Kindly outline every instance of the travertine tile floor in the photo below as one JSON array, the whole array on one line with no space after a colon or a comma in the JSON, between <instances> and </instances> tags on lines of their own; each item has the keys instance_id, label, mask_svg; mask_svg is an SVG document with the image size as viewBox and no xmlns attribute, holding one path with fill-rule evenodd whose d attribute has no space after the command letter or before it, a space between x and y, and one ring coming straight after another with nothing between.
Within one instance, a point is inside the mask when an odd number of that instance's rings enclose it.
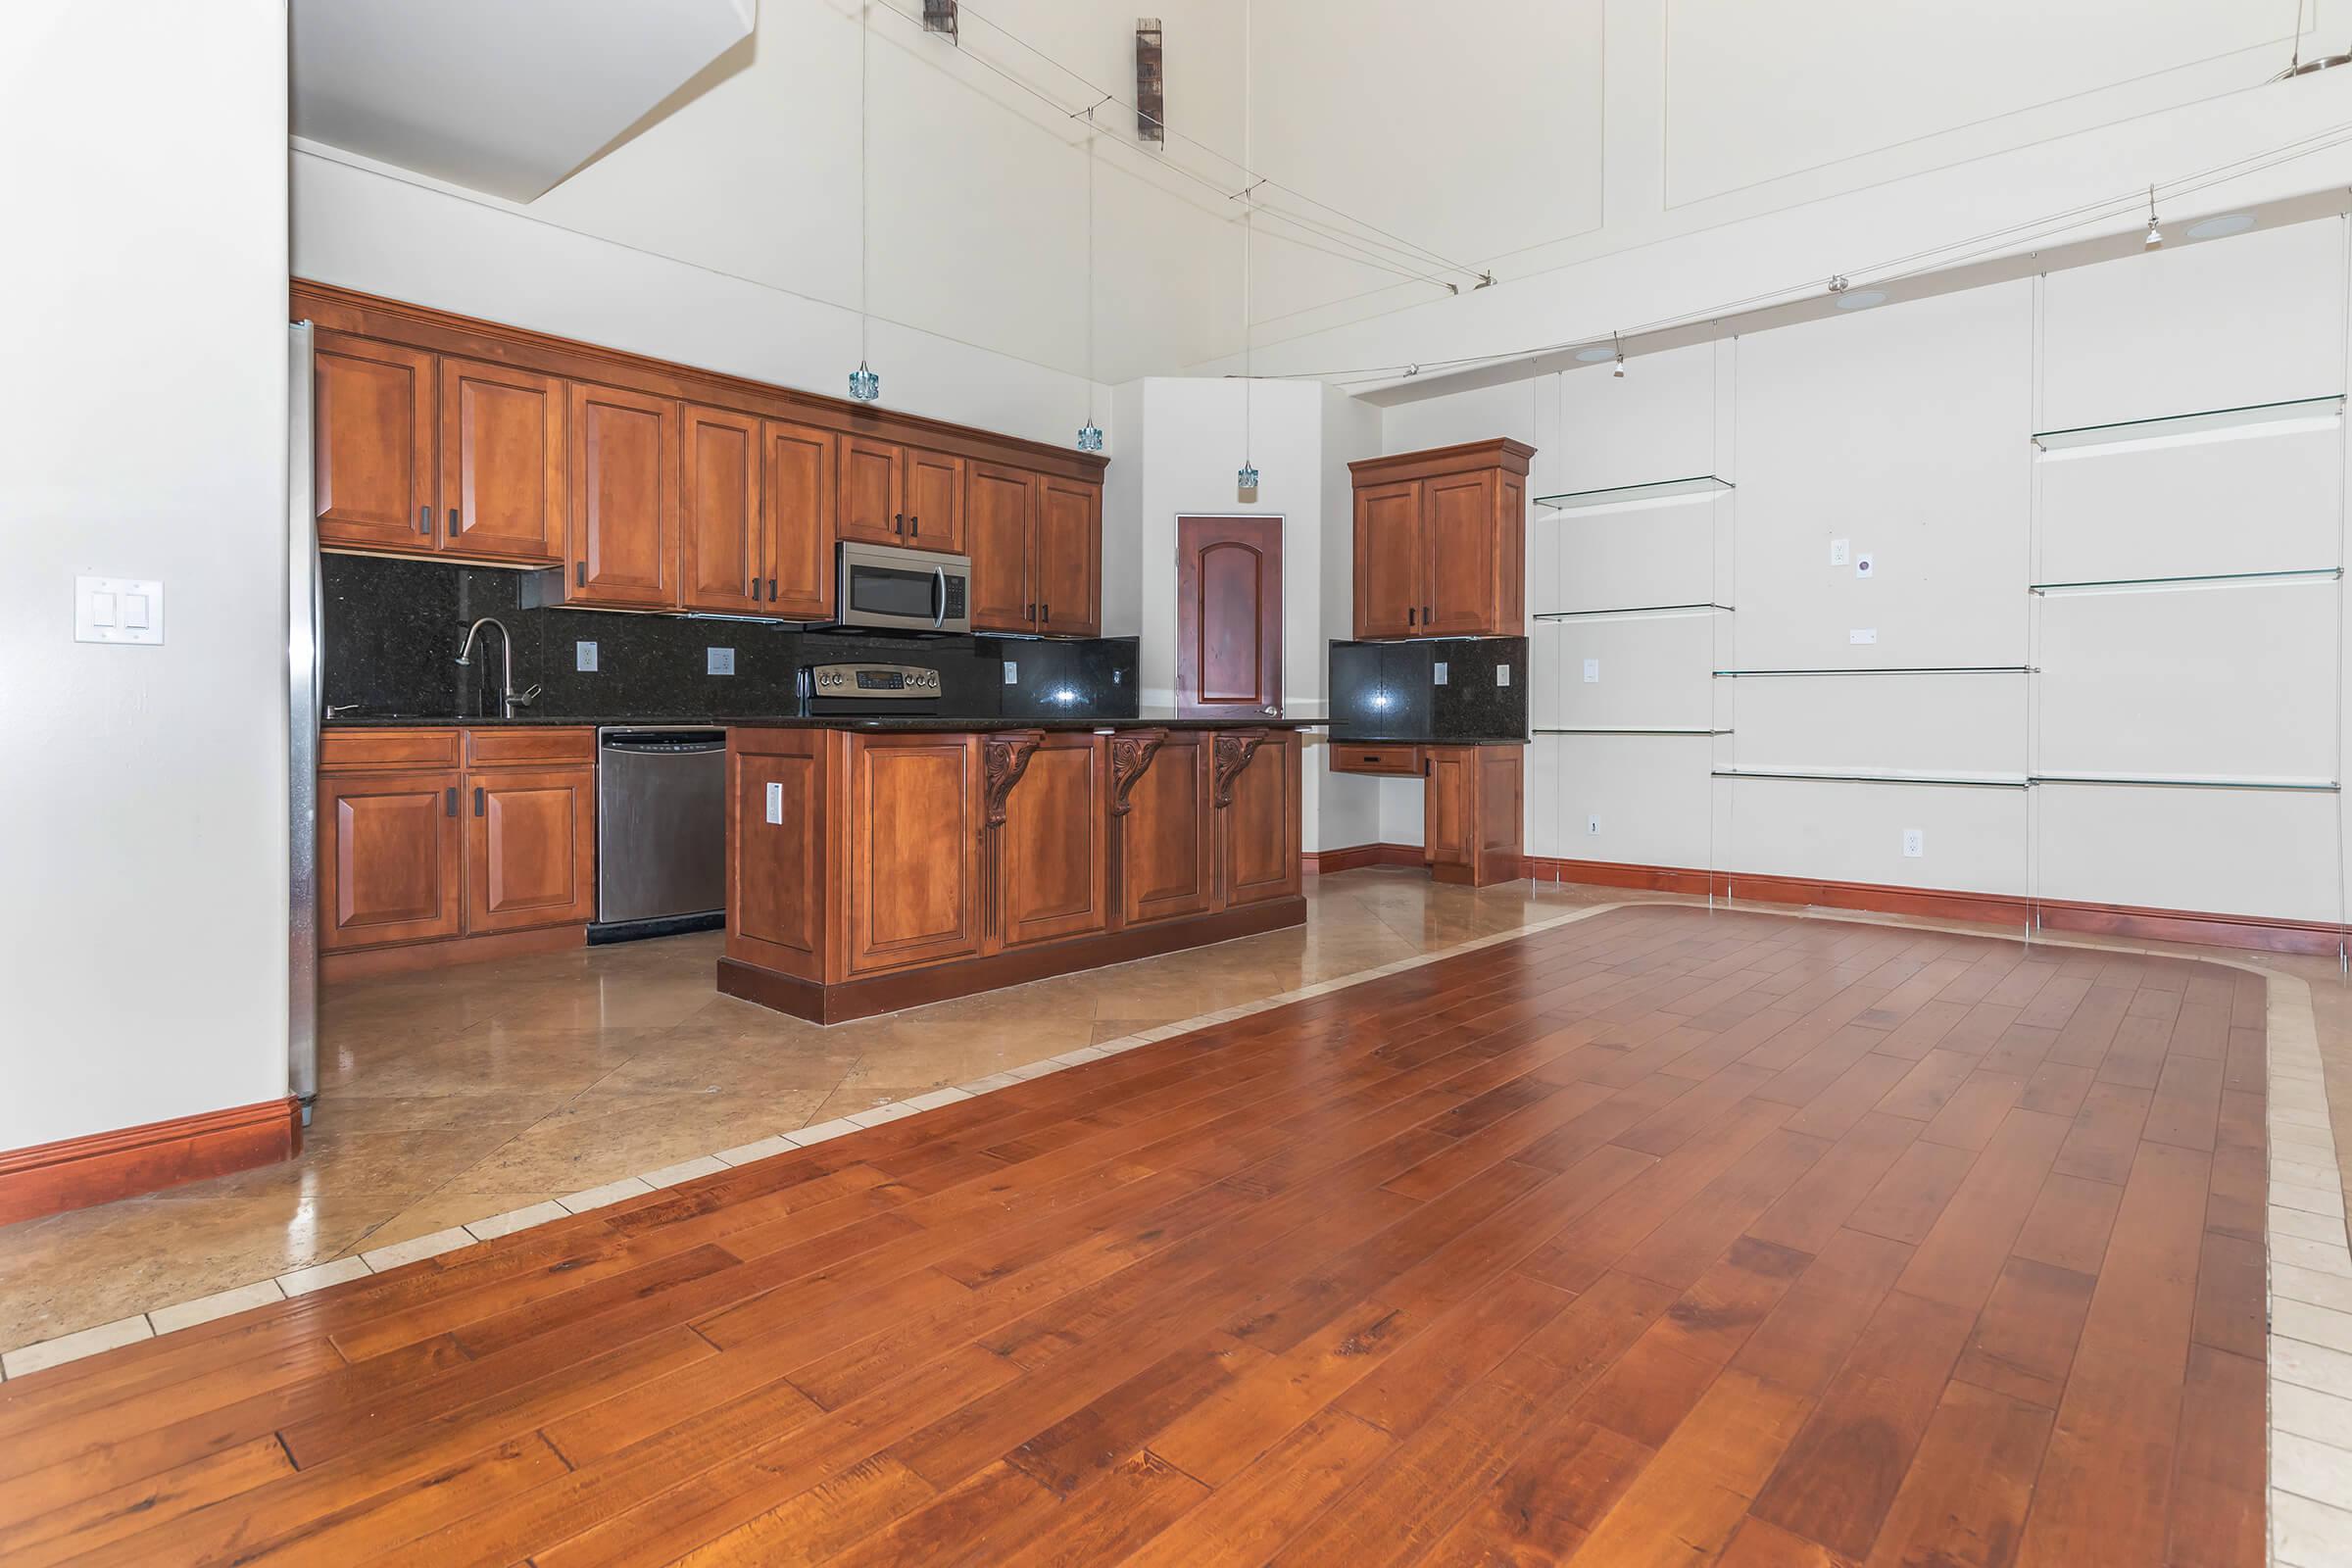
<instances>
[{"instance_id":1,"label":"travertine tile floor","mask_svg":"<svg viewBox=\"0 0 2352 1568\"><path fill-rule=\"evenodd\" d=\"M710 1155L1095 1044L1508 931L1587 905L1642 899L1624 890L1524 882L1479 891L1438 886L1416 870L1366 870L1309 879L1306 927L823 1029L714 993L711 968L720 939L709 934L355 983L332 990L321 1008L321 1097L304 1154L294 1162L0 1229L0 1350L309 1268L324 1283L365 1253L515 1210L555 1213L554 1199L671 1165L705 1166ZM2338 1151L2352 1151L2352 994L2333 960L2159 946L2158 951L2256 961L2310 982Z\"/></svg>"}]
</instances>

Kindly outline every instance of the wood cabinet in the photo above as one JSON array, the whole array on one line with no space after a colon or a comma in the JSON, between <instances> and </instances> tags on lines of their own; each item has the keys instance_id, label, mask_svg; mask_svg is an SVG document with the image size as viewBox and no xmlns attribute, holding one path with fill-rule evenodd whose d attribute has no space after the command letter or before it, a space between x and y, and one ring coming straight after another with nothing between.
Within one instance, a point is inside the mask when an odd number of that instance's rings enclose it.
<instances>
[{"instance_id":1,"label":"wood cabinet","mask_svg":"<svg viewBox=\"0 0 2352 1568\"><path fill-rule=\"evenodd\" d=\"M435 357L407 347L322 331L316 337L314 365L314 478L318 532L321 545L369 547L405 553L438 550L436 472L434 459Z\"/></svg>"},{"instance_id":2,"label":"wood cabinet","mask_svg":"<svg viewBox=\"0 0 2352 1568\"><path fill-rule=\"evenodd\" d=\"M1294 731L1228 731L1215 735L1213 758L1218 908L1230 908L1298 896L1301 893L1299 740Z\"/></svg>"},{"instance_id":3,"label":"wood cabinet","mask_svg":"<svg viewBox=\"0 0 2352 1568\"><path fill-rule=\"evenodd\" d=\"M767 583L762 548L763 514L763 423L754 416L690 404L681 414L681 436L678 598L682 608L725 613L753 613L765 608Z\"/></svg>"},{"instance_id":4,"label":"wood cabinet","mask_svg":"<svg viewBox=\"0 0 2352 1568\"><path fill-rule=\"evenodd\" d=\"M470 939L544 928L582 927L594 917L595 782L593 731L587 727L535 727L472 730L447 728L329 730L322 739L319 786L320 948L329 955L441 943L457 957Z\"/></svg>"},{"instance_id":5,"label":"wood cabinet","mask_svg":"<svg viewBox=\"0 0 2352 1568\"><path fill-rule=\"evenodd\" d=\"M987 898L992 912L989 949L996 951L1102 932L1110 923L1107 842L1109 783L1108 738L1090 734L1018 732L983 737L983 773L993 801Z\"/></svg>"},{"instance_id":6,"label":"wood cabinet","mask_svg":"<svg viewBox=\"0 0 2352 1568\"><path fill-rule=\"evenodd\" d=\"M845 966L852 975L969 956L980 950L979 904L976 892L981 817L978 739L972 735L862 734L848 736L846 795L838 825L846 838L841 906L848 942Z\"/></svg>"},{"instance_id":7,"label":"wood cabinet","mask_svg":"<svg viewBox=\"0 0 2352 1568\"><path fill-rule=\"evenodd\" d=\"M502 366L445 358L439 364L438 407L443 548L449 554L519 563L561 563L565 522L564 387L557 378Z\"/></svg>"},{"instance_id":8,"label":"wood cabinet","mask_svg":"<svg viewBox=\"0 0 2352 1568\"><path fill-rule=\"evenodd\" d=\"M967 466L964 514L967 545L973 565L972 614L974 630L1088 637L1101 635L1101 486L1000 465L974 463Z\"/></svg>"},{"instance_id":9,"label":"wood cabinet","mask_svg":"<svg viewBox=\"0 0 2352 1568\"><path fill-rule=\"evenodd\" d=\"M766 612L786 618L820 620L832 617L836 591L834 566L836 473L836 439L832 432L796 422L767 420L761 430L765 446L760 553L766 579Z\"/></svg>"},{"instance_id":10,"label":"wood cabinet","mask_svg":"<svg viewBox=\"0 0 2352 1568\"><path fill-rule=\"evenodd\" d=\"M618 608L666 609L678 606L678 409L674 401L609 387L575 384L569 388L570 461L569 590L580 601Z\"/></svg>"},{"instance_id":11,"label":"wood cabinet","mask_svg":"<svg viewBox=\"0 0 2352 1568\"><path fill-rule=\"evenodd\" d=\"M841 444L838 538L958 554L965 548L965 460L961 457L861 436L846 436Z\"/></svg>"},{"instance_id":12,"label":"wood cabinet","mask_svg":"<svg viewBox=\"0 0 2352 1568\"><path fill-rule=\"evenodd\" d=\"M1215 904L1216 862L1209 764L1212 732L1201 730L1126 732L1112 736L1122 923L1130 925L1208 913Z\"/></svg>"},{"instance_id":13,"label":"wood cabinet","mask_svg":"<svg viewBox=\"0 0 2352 1568\"><path fill-rule=\"evenodd\" d=\"M1523 841L1523 748L1518 746L1431 746L1424 748L1424 859L1438 880L1481 887L1525 875Z\"/></svg>"},{"instance_id":14,"label":"wood cabinet","mask_svg":"<svg viewBox=\"0 0 2352 1568\"><path fill-rule=\"evenodd\" d=\"M1525 632L1524 581L1526 478L1534 448L1507 438L1351 463L1354 485L1354 627L1358 639L1433 636L1517 636Z\"/></svg>"},{"instance_id":15,"label":"wood cabinet","mask_svg":"<svg viewBox=\"0 0 2352 1568\"><path fill-rule=\"evenodd\" d=\"M1335 741L1330 744L1329 769L1334 772L1394 777L1421 777L1423 770L1421 746L1409 744L1365 744Z\"/></svg>"}]
</instances>

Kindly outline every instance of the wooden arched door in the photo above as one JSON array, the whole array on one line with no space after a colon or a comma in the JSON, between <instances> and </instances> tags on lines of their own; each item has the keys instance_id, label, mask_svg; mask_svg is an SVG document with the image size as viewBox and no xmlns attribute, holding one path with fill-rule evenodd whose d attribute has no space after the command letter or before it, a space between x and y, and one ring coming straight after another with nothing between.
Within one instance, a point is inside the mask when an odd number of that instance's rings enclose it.
<instances>
[{"instance_id":1,"label":"wooden arched door","mask_svg":"<svg viewBox=\"0 0 2352 1568\"><path fill-rule=\"evenodd\" d=\"M1176 704L1183 716L1276 716L1282 702L1282 520L1281 516L1179 516Z\"/></svg>"}]
</instances>

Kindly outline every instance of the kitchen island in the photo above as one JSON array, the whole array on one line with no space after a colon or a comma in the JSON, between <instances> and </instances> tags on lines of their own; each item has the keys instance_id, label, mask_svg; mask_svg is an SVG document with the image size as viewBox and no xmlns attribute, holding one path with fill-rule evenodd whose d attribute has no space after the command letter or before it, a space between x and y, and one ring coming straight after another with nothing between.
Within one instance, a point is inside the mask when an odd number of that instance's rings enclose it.
<instances>
[{"instance_id":1,"label":"kitchen island","mask_svg":"<svg viewBox=\"0 0 2352 1568\"><path fill-rule=\"evenodd\" d=\"M1300 866L1301 754L1298 725L1267 719L966 720L893 717L733 721L728 730L728 866L726 951L716 969L719 990L810 1020L831 1023L1303 923Z\"/></svg>"}]
</instances>

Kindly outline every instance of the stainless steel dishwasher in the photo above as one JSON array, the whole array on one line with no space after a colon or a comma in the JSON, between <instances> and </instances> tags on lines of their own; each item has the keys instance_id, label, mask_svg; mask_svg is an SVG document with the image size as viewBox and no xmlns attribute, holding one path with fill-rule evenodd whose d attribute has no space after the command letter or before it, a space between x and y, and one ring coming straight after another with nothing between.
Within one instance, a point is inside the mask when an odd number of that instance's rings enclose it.
<instances>
[{"instance_id":1,"label":"stainless steel dishwasher","mask_svg":"<svg viewBox=\"0 0 2352 1568\"><path fill-rule=\"evenodd\" d=\"M725 875L724 837L725 731L686 727L602 727L598 732L598 920L589 937L604 941L711 927L723 921Z\"/></svg>"}]
</instances>

